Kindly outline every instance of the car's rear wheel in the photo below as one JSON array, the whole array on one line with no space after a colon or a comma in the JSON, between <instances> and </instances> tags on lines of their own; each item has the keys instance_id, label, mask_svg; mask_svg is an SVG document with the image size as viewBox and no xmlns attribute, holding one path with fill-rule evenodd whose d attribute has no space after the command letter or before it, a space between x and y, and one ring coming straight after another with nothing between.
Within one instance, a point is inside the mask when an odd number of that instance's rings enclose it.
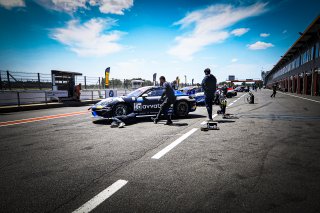
<instances>
[{"instance_id":1,"label":"car's rear wheel","mask_svg":"<svg viewBox=\"0 0 320 213\"><path fill-rule=\"evenodd\" d=\"M127 105L123 104L117 104L114 109L113 111L113 115L115 116L119 116L128 115L130 111L129 107Z\"/></svg>"},{"instance_id":2,"label":"car's rear wheel","mask_svg":"<svg viewBox=\"0 0 320 213\"><path fill-rule=\"evenodd\" d=\"M175 115L179 117L186 117L189 113L189 106L187 102L185 101L180 101L176 103L175 108Z\"/></svg>"}]
</instances>

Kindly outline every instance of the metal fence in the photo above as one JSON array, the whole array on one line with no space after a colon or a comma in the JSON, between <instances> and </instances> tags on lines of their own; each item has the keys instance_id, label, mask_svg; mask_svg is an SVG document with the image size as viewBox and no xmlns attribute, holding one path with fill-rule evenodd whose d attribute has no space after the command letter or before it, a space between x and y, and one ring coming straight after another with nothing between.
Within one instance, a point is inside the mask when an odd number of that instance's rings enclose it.
<instances>
[{"instance_id":1,"label":"metal fence","mask_svg":"<svg viewBox=\"0 0 320 213\"><path fill-rule=\"evenodd\" d=\"M52 79L51 74L37 73L22 72L8 71L0 70L0 90L48 90L52 88ZM81 83L83 89L93 89L97 90L101 89L105 89L111 88L109 89L131 90L132 86L131 85L133 79L119 79L111 78L109 81L109 87L107 88L105 86L105 78L101 77L79 76L75 76L75 83L77 84ZM153 85L153 82L149 80L144 80L141 86L149 86ZM186 84L180 83L179 88L186 86L191 86L197 84ZM141 80L140 78L135 80Z\"/></svg>"},{"instance_id":2,"label":"metal fence","mask_svg":"<svg viewBox=\"0 0 320 213\"><path fill-rule=\"evenodd\" d=\"M51 76L50 74L37 73L17 72L6 71L0 70L0 90L4 90L25 89L47 89L51 88L52 83Z\"/></svg>"},{"instance_id":3,"label":"metal fence","mask_svg":"<svg viewBox=\"0 0 320 213\"><path fill-rule=\"evenodd\" d=\"M0 90L35 90L37 89L41 90L52 89L52 79L51 74L21 72L18 72L0 70ZM105 86L105 79L102 77L78 76L75 77L75 83L77 84L81 83L84 89L107 89ZM131 90L131 79L115 79L113 78L109 80L109 88L116 89L122 89ZM149 86L153 85L153 82L146 80L141 86Z\"/></svg>"}]
</instances>

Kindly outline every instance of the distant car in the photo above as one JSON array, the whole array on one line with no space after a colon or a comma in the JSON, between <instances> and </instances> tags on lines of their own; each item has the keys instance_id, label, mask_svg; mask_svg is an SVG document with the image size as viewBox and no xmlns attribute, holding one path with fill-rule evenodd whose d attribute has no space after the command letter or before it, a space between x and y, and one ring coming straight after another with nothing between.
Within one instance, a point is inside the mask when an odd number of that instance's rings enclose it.
<instances>
[{"instance_id":1,"label":"distant car","mask_svg":"<svg viewBox=\"0 0 320 213\"><path fill-rule=\"evenodd\" d=\"M196 104L199 105L204 105L205 103L205 96L203 90L203 88L199 87L185 87L180 89L184 94L192 96L196 101ZM228 88L227 95L226 93L227 98L231 98L237 95L237 92L232 89L234 88ZM219 96L221 88L217 88L216 92L216 96ZM219 100L217 97L215 104L219 105Z\"/></svg>"},{"instance_id":2,"label":"distant car","mask_svg":"<svg viewBox=\"0 0 320 213\"><path fill-rule=\"evenodd\" d=\"M227 98L231 98L232 97L237 96L237 92L231 87L229 88L228 89L226 96L227 94Z\"/></svg>"},{"instance_id":3,"label":"distant car","mask_svg":"<svg viewBox=\"0 0 320 213\"><path fill-rule=\"evenodd\" d=\"M233 90L237 91L235 92L248 92L249 91L247 87L243 86L239 86Z\"/></svg>"},{"instance_id":4,"label":"distant car","mask_svg":"<svg viewBox=\"0 0 320 213\"><path fill-rule=\"evenodd\" d=\"M239 86L235 88L234 91L239 92L243 92L244 91L244 87Z\"/></svg>"},{"instance_id":5,"label":"distant car","mask_svg":"<svg viewBox=\"0 0 320 213\"><path fill-rule=\"evenodd\" d=\"M185 94L187 95L194 96L201 88L194 86L187 86L189 87L184 87L178 90Z\"/></svg>"},{"instance_id":6,"label":"distant car","mask_svg":"<svg viewBox=\"0 0 320 213\"><path fill-rule=\"evenodd\" d=\"M184 93L186 95L188 95L194 98L196 102L197 105L201 105L204 104L204 95L203 88L201 87L194 86L190 86L188 87L184 87L178 90Z\"/></svg>"},{"instance_id":7,"label":"distant car","mask_svg":"<svg viewBox=\"0 0 320 213\"><path fill-rule=\"evenodd\" d=\"M104 118L111 118L115 116L119 116L126 115L131 113L135 113L137 115L153 115L157 114L160 108L161 103L159 99L164 91L163 87L155 86L150 86L146 87L142 87L130 93L126 96L120 97L114 97L105 99L92 106L91 110L93 117ZM179 117L186 117L189 113L196 110L196 103L195 99L179 91L175 91L176 101L173 106L173 114Z\"/></svg>"}]
</instances>

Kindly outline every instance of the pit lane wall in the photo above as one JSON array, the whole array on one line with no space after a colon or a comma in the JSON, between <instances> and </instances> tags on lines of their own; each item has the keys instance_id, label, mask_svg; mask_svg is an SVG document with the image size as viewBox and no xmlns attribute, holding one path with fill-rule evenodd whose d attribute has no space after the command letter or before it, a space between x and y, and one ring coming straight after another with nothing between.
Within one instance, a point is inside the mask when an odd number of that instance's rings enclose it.
<instances>
[{"instance_id":1,"label":"pit lane wall","mask_svg":"<svg viewBox=\"0 0 320 213\"><path fill-rule=\"evenodd\" d=\"M18 105L18 106L26 104L35 104L48 103L60 100L68 96L68 92L63 90L59 91L46 90L40 91L42 90L19 90L17 91L0 91L0 106L5 106ZM118 96L118 91L111 89L107 89L105 90L81 90L80 100L95 100Z\"/></svg>"}]
</instances>

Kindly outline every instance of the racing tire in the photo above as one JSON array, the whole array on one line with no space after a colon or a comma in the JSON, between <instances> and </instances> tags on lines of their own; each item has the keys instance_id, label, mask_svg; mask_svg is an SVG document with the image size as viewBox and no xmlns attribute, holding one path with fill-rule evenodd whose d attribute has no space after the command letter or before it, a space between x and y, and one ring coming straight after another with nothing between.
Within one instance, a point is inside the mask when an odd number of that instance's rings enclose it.
<instances>
[{"instance_id":1,"label":"racing tire","mask_svg":"<svg viewBox=\"0 0 320 213\"><path fill-rule=\"evenodd\" d=\"M187 102L185 101L180 101L176 103L174 109L174 114L179 117L186 117L189 113L189 106Z\"/></svg>"},{"instance_id":2,"label":"racing tire","mask_svg":"<svg viewBox=\"0 0 320 213\"><path fill-rule=\"evenodd\" d=\"M113 112L113 116L119 116L128 115L130 112L130 110L128 106L124 104L117 104L114 108Z\"/></svg>"}]
</instances>

